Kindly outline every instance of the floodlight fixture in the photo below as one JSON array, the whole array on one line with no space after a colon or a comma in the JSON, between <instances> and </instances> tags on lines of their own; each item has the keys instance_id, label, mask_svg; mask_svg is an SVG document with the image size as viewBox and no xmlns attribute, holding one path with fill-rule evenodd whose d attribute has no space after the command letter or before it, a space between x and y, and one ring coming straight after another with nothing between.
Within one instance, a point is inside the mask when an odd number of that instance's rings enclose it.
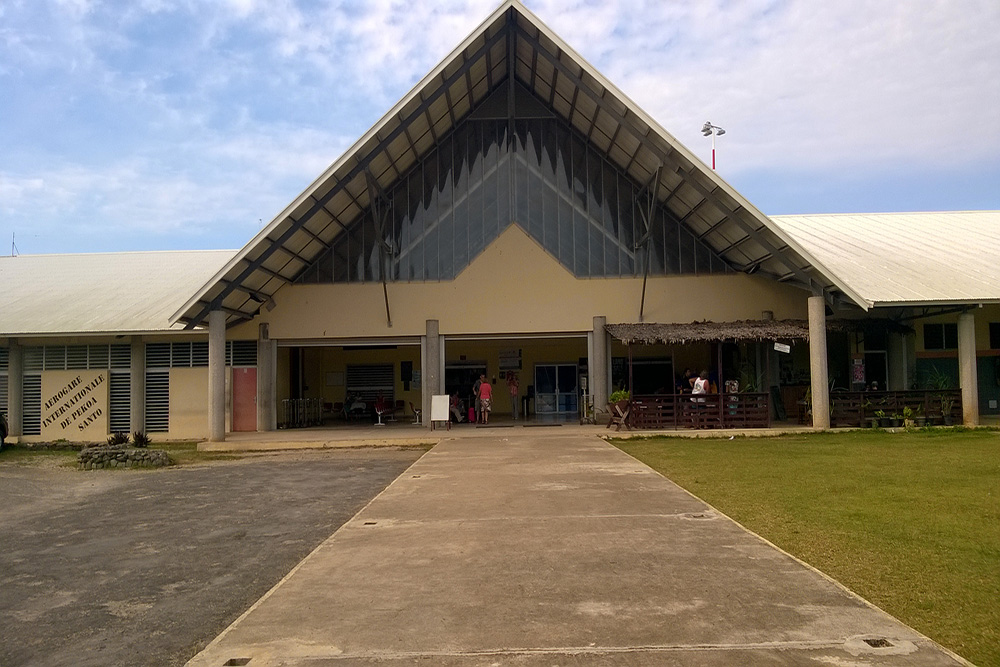
<instances>
[{"instance_id":1,"label":"floodlight fixture","mask_svg":"<svg viewBox=\"0 0 1000 667\"><path fill-rule=\"evenodd\" d=\"M703 135L707 137L711 136L712 140L712 169L716 170L715 147L715 137L724 135L726 131L722 128L714 125L709 121L706 121L701 130Z\"/></svg>"}]
</instances>

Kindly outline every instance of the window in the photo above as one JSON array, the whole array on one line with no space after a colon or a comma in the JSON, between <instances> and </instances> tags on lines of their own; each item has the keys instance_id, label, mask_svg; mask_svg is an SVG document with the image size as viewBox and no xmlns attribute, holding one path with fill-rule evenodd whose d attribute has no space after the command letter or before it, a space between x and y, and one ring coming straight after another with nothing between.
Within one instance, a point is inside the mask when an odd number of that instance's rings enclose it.
<instances>
[{"instance_id":1,"label":"window","mask_svg":"<svg viewBox=\"0 0 1000 667\"><path fill-rule=\"evenodd\" d=\"M125 344L111 345L109 359L110 364L109 379L109 431L114 432L127 432L131 427L131 345Z\"/></svg>"},{"instance_id":2,"label":"window","mask_svg":"<svg viewBox=\"0 0 1000 667\"><path fill-rule=\"evenodd\" d=\"M946 350L957 349L958 345L957 323L933 323L931 324L924 324L924 350Z\"/></svg>"},{"instance_id":3,"label":"window","mask_svg":"<svg viewBox=\"0 0 1000 667\"><path fill-rule=\"evenodd\" d=\"M226 364L229 366L256 366L257 362L257 340L237 340L227 342L227 355ZM205 355L205 365L207 365L207 344L206 342Z\"/></svg>"},{"instance_id":4,"label":"window","mask_svg":"<svg viewBox=\"0 0 1000 667\"><path fill-rule=\"evenodd\" d=\"M164 370L146 371L145 378L145 430L150 433L169 432L169 372Z\"/></svg>"},{"instance_id":5,"label":"window","mask_svg":"<svg viewBox=\"0 0 1000 667\"><path fill-rule=\"evenodd\" d=\"M379 364L353 365L349 364L346 368L346 389L348 393L357 396L370 403L374 402L380 396L391 404L394 402L394 364Z\"/></svg>"},{"instance_id":6,"label":"window","mask_svg":"<svg viewBox=\"0 0 1000 667\"><path fill-rule=\"evenodd\" d=\"M0 347L0 411L5 414L9 413L8 404L8 378L9 356L9 349L5 347Z\"/></svg>"},{"instance_id":7,"label":"window","mask_svg":"<svg viewBox=\"0 0 1000 667\"><path fill-rule=\"evenodd\" d=\"M512 137L507 135L511 126L505 116L495 118L486 112L493 106L506 111L506 101L496 97L487 100L387 189L385 202L386 228L377 229L370 209L358 217L311 266L303 270L296 280L303 283L390 281L452 280L510 225L516 222L553 257L579 277L625 277L643 274L647 258L653 275L731 273L725 261L681 222L664 203L657 205L648 228L640 211L648 206L649 190L633 180L572 125L539 111L546 105L516 83L518 100ZM494 95L506 96L505 87Z\"/></svg>"},{"instance_id":8,"label":"window","mask_svg":"<svg viewBox=\"0 0 1000 667\"><path fill-rule=\"evenodd\" d=\"M994 322L989 324L989 345L990 349L1000 349L1000 322Z\"/></svg>"},{"instance_id":9,"label":"window","mask_svg":"<svg viewBox=\"0 0 1000 667\"><path fill-rule=\"evenodd\" d=\"M37 374L30 375L24 374L22 385L22 434L27 435L41 435L41 375Z\"/></svg>"}]
</instances>

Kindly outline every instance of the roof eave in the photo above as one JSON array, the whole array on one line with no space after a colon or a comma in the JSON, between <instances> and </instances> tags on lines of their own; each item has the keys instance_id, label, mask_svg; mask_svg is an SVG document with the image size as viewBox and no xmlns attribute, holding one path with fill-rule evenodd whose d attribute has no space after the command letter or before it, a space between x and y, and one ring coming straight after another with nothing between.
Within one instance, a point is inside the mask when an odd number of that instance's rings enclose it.
<instances>
[{"instance_id":1,"label":"roof eave","mask_svg":"<svg viewBox=\"0 0 1000 667\"><path fill-rule=\"evenodd\" d=\"M1000 298L991 298L959 299L934 299L912 300L878 301L872 301L872 309L884 308L919 307L956 307L965 306L971 308L979 307L983 305L993 305L1000 304Z\"/></svg>"},{"instance_id":2,"label":"roof eave","mask_svg":"<svg viewBox=\"0 0 1000 667\"><path fill-rule=\"evenodd\" d=\"M513 6L536 22L536 18L517 0L506 0L495 11L475 28L458 46L424 77L395 105L303 191L300 195L281 211L222 268L171 316L170 323L174 325L184 318L190 323L194 315L189 313L217 283L222 278L242 261L301 205L332 177L387 125L449 66L494 22Z\"/></svg>"}]
</instances>

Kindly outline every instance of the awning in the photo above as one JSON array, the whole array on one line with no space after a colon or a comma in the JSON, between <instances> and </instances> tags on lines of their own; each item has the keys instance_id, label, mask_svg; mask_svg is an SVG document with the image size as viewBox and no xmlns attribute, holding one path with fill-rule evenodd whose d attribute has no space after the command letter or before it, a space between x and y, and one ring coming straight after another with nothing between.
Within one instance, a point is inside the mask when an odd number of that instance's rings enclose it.
<instances>
[{"instance_id":1,"label":"awning","mask_svg":"<svg viewBox=\"0 0 1000 667\"><path fill-rule=\"evenodd\" d=\"M728 341L795 340L809 340L808 322L804 320L742 320L729 322L713 322L709 321L686 323L631 323L609 324L605 327L609 334L626 344L638 343L645 344L675 344Z\"/></svg>"}]
</instances>

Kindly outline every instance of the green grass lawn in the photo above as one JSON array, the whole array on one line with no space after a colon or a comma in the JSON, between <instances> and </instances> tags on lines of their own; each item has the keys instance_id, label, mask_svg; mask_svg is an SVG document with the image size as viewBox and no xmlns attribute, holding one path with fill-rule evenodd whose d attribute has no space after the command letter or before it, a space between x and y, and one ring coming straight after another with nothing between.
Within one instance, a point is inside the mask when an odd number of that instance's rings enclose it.
<instances>
[{"instance_id":1,"label":"green grass lawn","mask_svg":"<svg viewBox=\"0 0 1000 667\"><path fill-rule=\"evenodd\" d=\"M0 454L0 462L18 465L41 465L50 464L73 468L77 466L77 449L67 449L50 450L42 449L30 449L26 447L7 445ZM173 465L181 465L235 459L240 457L240 453L208 452L198 452L197 447L197 442L171 441L163 443L153 442L149 447L153 449L161 449L167 451Z\"/></svg>"},{"instance_id":2,"label":"green grass lawn","mask_svg":"<svg viewBox=\"0 0 1000 667\"><path fill-rule=\"evenodd\" d=\"M1000 432L948 430L899 433L863 430L851 432L737 439L656 438L613 441L617 446L770 541L821 570L881 608L979 666L1000 666Z\"/></svg>"}]
</instances>

